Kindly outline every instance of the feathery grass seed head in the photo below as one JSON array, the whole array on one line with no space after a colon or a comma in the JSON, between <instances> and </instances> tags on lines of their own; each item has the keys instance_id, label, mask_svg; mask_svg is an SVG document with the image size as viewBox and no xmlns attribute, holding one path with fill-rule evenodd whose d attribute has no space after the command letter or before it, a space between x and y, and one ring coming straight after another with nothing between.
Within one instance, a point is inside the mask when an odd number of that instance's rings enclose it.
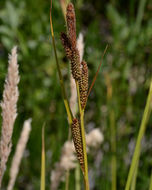
<instances>
[{"instance_id":1,"label":"feathery grass seed head","mask_svg":"<svg viewBox=\"0 0 152 190\"><path fill-rule=\"evenodd\" d=\"M84 38L82 33L79 33L79 35L77 41L77 48L79 52L80 57L80 61L81 63L83 59L84 49L84 43L83 38Z\"/></svg>"},{"instance_id":2,"label":"feathery grass seed head","mask_svg":"<svg viewBox=\"0 0 152 190\"><path fill-rule=\"evenodd\" d=\"M1 184L4 173L6 168L6 164L10 153L11 151L12 141L11 141L13 130L14 124L17 114L17 102L19 94L18 89L19 78L19 74L17 60L17 47L14 47L11 52L11 55L9 55L9 61L7 78L6 78L4 87L3 96L3 100L0 105L2 109L2 124L1 131L0 150L0 186L1 188Z\"/></svg>"},{"instance_id":3,"label":"feathery grass seed head","mask_svg":"<svg viewBox=\"0 0 152 190\"><path fill-rule=\"evenodd\" d=\"M14 186L15 182L19 169L22 157L23 157L24 151L26 147L26 146L29 136L31 129L31 119L29 119L25 121L23 127L18 143L16 149L12 162L10 170L10 179L8 185L7 190L12 190Z\"/></svg>"}]
</instances>

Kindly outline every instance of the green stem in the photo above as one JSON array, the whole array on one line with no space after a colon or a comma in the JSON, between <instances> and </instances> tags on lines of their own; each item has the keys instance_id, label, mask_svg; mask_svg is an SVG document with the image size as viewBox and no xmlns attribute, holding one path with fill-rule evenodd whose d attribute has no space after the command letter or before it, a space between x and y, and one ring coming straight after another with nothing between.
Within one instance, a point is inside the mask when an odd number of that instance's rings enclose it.
<instances>
[{"instance_id":1,"label":"green stem","mask_svg":"<svg viewBox=\"0 0 152 190\"><path fill-rule=\"evenodd\" d=\"M66 177L65 186L65 190L68 190L69 188L69 179L70 175L70 171L69 168L66 172ZM69 127L68 138L68 142L71 138L71 129Z\"/></svg>"},{"instance_id":2,"label":"green stem","mask_svg":"<svg viewBox=\"0 0 152 190\"><path fill-rule=\"evenodd\" d=\"M66 177L65 190L68 190L69 188L69 169L66 173Z\"/></svg>"},{"instance_id":3,"label":"green stem","mask_svg":"<svg viewBox=\"0 0 152 190\"><path fill-rule=\"evenodd\" d=\"M81 190L80 185L80 167L78 163L77 164L75 171L75 184L76 182L75 186L75 190Z\"/></svg>"},{"instance_id":4,"label":"green stem","mask_svg":"<svg viewBox=\"0 0 152 190\"><path fill-rule=\"evenodd\" d=\"M117 183L116 178L117 174L116 170L117 172L117 167L116 152L116 137L115 122L115 117L113 109L110 113L110 119L111 135L111 148L112 156L111 163L111 167L112 183L112 188L110 189L115 190L116 190Z\"/></svg>"},{"instance_id":5,"label":"green stem","mask_svg":"<svg viewBox=\"0 0 152 190\"><path fill-rule=\"evenodd\" d=\"M87 158L86 143L85 133L84 122L84 110L82 110L80 100L80 95L78 81L76 81L77 94L78 98L79 109L80 115L80 122L81 128L82 142L83 146L84 162L84 176L85 186L85 190L89 190L89 185L88 170L88 163Z\"/></svg>"},{"instance_id":6,"label":"green stem","mask_svg":"<svg viewBox=\"0 0 152 190\"><path fill-rule=\"evenodd\" d=\"M146 4L146 0L140 0L138 10L136 21L135 26L135 31L138 32L140 31L141 23L143 18L145 5Z\"/></svg>"},{"instance_id":7,"label":"green stem","mask_svg":"<svg viewBox=\"0 0 152 190\"><path fill-rule=\"evenodd\" d=\"M138 171L139 160L138 159L135 170L131 184L131 190L135 190L136 188L136 184Z\"/></svg>"},{"instance_id":8,"label":"green stem","mask_svg":"<svg viewBox=\"0 0 152 190\"><path fill-rule=\"evenodd\" d=\"M148 121L152 107L152 79L151 82L150 87L147 100L143 116L141 124L138 135L136 144L132 160L131 165L130 167L128 176L125 188L125 190L129 190L130 188L131 182L135 171L136 165L139 159L140 155L140 151L141 141L145 132L146 128L146 125Z\"/></svg>"},{"instance_id":9,"label":"green stem","mask_svg":"<svg viewBox=\"0 0 152 190\"><path fill-rule=\"evenodd\" d=\"M149 190L152 190L152 173L151 171L150 183Z\"/></svg>"},{"instance_id":10,"label":"green stem","mask_svg":"<svg viewBox=\"0 0 152 190\"><path fill-rule=\"evenodd\" d=\"M44 130L44 126L43 124L42 131L42 146L41 161L41 186L40 190L45 190L45 141Z\"/></svg>"}]
</instances>

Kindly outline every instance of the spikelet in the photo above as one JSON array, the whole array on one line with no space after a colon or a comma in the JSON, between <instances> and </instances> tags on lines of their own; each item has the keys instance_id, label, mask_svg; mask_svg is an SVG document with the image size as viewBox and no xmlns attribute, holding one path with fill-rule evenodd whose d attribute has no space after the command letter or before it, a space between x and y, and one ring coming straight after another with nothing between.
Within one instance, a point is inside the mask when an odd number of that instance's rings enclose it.
<instances>
[{"instance_id":1,"label":"spikelet","mask_svg":"<svg viewBox=\"0 0 152 190\"><path fill-rule=\"evenodd\" d=\"M71 128L72 132L72 135L75 148L78 160L79 160L80 165L83 172L84 174L84 163L83 148L82 140L81 131L80 124L78 120L79 119L74 118L72 124Z\"/></svg>"},{"instance_id":2,"label":"spikelet","mask_svg":"<svg viewBox=\"0 0 152 190\"><path fill-rule=\"evenodd\" d=\"M66 53L67 58L70 60L71 65L71 69L72 75L75 80L80 80L81 76L80 62L80 58L78 49L75 47L73 50L71 43L71 42L67 35L63 32L61 34L61 41Z\"/></svg>"},{"instance_id":3,"label":"spikelet","mask_svg":"<svg viewBox=\"0 0 152 190\"><path fill-rule=\"evenodd\" d=\"M73 78L78 81L81 79L81 75L82 71L81 73L80 62L80 58L78 49L76 48L77 49L73 50L73 53L71 63L71 70Z\"/></svg>"},{"instance_id":4,"label":"spikelet","mask_svg":"<svg viewBox=\"0 0 152 190\"><path fill-rule=\"evenodd\" d=\"M69 3L67 7L66 19L67 23L67 36L65 33L61 33L61 38L62 44L65 50L67 58L70 60L71 66L72 75L75 80L79 81L81 77L80 59L80 57L79 52L77 48L76 35L76 25L75 12L74 7L72 3Z\"/></svg>"},{"instance_id":5,"label":"spikelet","mask_svg":"<svg viewBox=\"0 0 152 190\"><path fill-rule=\"evenodd\" d=\"M88 67L86 62L84 61L81 62L82 68L82 72L81 79L79 81L80 97L80 100L82 109L84 109L84 108L86 104L87 99L88 87Z\"/></svg>"},{"instance_id":6,"label":"spikelet","mask_svg":"<svg viewBox=\"0 0 152 190\"><path fill-rule=\"evenodd\" d=\"M71 42L73 48L77 47L76 46L76 23L75 12L74 7L72 3L69 3L67 6L67 12L66 16L67 22L67 28L68 36Z\"/></svg>"},{"instance_id":7,"label":"spikelet","mask_svg":"<svg viewBox=\"0 0 152 190\"><path fill-rule=\"evenodd\" d=\"M72 60L72 52L71 43L67 35L63 32L61 32L61 41L66 53L67 58L70 60Z\"/></svg>"}]
</instances>

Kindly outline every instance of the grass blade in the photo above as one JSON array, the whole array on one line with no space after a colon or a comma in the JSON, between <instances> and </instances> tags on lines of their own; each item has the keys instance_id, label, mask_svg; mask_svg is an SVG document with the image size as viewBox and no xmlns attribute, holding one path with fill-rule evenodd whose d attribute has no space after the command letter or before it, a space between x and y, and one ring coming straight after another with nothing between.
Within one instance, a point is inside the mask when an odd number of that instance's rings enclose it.
<instances>
[{"instance_id":1,"label":"grass blade","mask_svg":"<svg viewBox=\"0 0 152 190\"><path fill-rule=\"evenodd\" d=\"M136 188L136 184L138 171L139 160L138 159L135 170L132 181L131 186L131 190L135 190Z\"/></svg>"},{"instance_id":2,"label":"grass blade","mask_svg":"<svg viewBox=\"0 0 152 190\"><path fill-rule=\"evenodd\" d=\"M100 70L100 69L102 62L104 56L108 48L108 45L106 45L106 47L102 56L102 58L97 70L97 71L94 77L88 92L88 97L95 83L97 77Z\"/></svg>"},{"instance_id":3,"label":"grass blade","mask_svg":"<svg viewBox=\"0 0 152 190\"><path fill-rule=\"evenodd\" d=\"M150 183L149 190L152 190L152 173L151 171Z\"/></svg>"},{"instance_id":4,"label":"grass blade","mask_svg":"<svg viewBox=\"0 0 152 190\"><path fill-rule=\"evenodd\" d=\"M41 156L41 189L39 190L45 190L45 142L44 127L45 127L43 124L42 131L42 148L41 153L42 151Z\"/></svg>"},{"instance_id":5,"label":"grass blade","mask_svg":"<svg viewBox=\"0 0 152 190\"><path fill-rule=\"evenodd\" d=\"M116 136L115 113L113 108L112 103L113 90L111 80L109 75L107 74L109 73L105 73L105 77L107 89L107 101L109 113L108 115L109 115L110 132L110 143L112 156L111 157L111 182L112 180L111 186L111 190L116 190L117 188L117 165L116 148Z\"/></svg>"},{"instance_id":6,"label":"grass blade","mask_svg":"<svg viewBox=\"0 0 152 190\"><path fill-rule=\"evenodd\" d=\"M77 164L75 171L75 190L81 190L80 181L80 167L78 163Z\"/></svg>"},{"instance_id":7,"label":"grass blade","mask_svg":"<svg viewBox=\"0 0 152 190\"><path fill-rule=\"evenodd\" d=\"M141 124L138 135L136 144L132 160L131 165L130 167L128 176L125 188L125 190L129 190L130 188L131 183L136 167L136 165L139 159L140 155L141 141L145 132L146 128L146 125L148 121L152 108L152 79L151 82L150 87L147 100L143 116Z\"/></svg>"}]
</instances>

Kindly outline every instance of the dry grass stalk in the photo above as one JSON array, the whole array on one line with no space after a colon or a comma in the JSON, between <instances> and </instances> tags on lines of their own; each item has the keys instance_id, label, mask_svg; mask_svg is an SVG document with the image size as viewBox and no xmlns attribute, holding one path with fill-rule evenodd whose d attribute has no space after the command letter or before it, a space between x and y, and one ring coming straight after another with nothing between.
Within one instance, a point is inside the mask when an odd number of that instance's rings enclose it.
<instances>
[{"instance_id":1,"label":"dry grass stalk","mask_svg":"<svg viewBox=\"0 0 152 190\"><path fill-rule=\"evenodd\" d=\"M21 160L23 156L24 151L28 140L31 129L31 119L29 119L25 121L23 127L18 143L16 149L12 162L10 170L10 179L8 185L7 190L12 190L14 186L17 175L19 170L19 165L20 167Z\"/></svg>"},{"instance_id":2,"label":"dry grass stalk","mask_svg":"<svg viewBox=\"0 0 152 190\"><path fill-rule=\"evenodd\" d=\"M11 140L12 136L14 123L17 115L17 102L19 94L17 84L18 86L19 80L19 74L17 60L17 47L14 47L11 52L11 55L9 55L9 61L7 78L6 78L4 87L3 96L3 101L1 102L2 114L2 124L1 131L0 150L0 186L1 188L2 179L6 168L6 164L10 153L12 144Z\"/></svg>"}]
</instances>

